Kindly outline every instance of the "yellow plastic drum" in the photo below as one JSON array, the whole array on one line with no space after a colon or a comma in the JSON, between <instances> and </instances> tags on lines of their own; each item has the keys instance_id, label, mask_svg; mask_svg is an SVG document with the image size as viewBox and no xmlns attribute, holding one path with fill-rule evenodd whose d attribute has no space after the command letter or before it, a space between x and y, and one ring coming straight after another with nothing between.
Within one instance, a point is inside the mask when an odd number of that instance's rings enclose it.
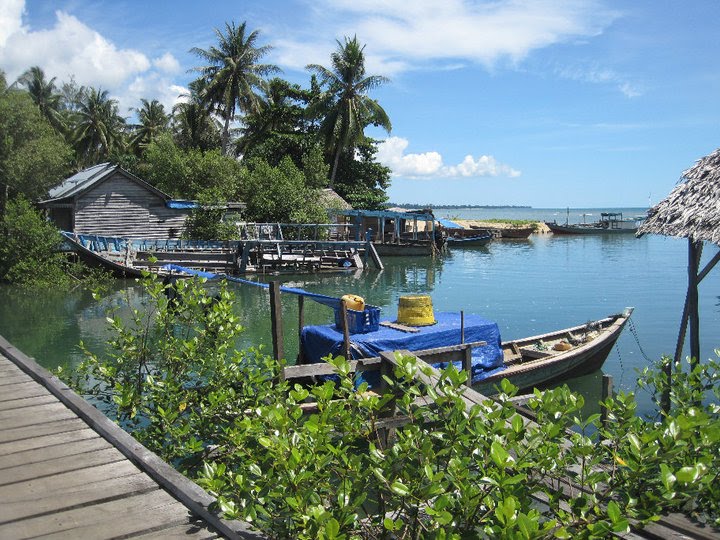
<instances>
[{"instance_id":1,"label":"yellow plastic drum","mask_svg":"<svg viewBox=\"0 0 720 540\"><path fill-rule=\"evenodd\" d=\"M365 302L363 298L359 296L350 294L346 294L341 297L341 300L345 302L347 309L358 311L364 311L365 307Z\"/></svg>"},{"instance_id":2,"label":"yellow plastic drum","mask_svg":"<svg viewBox=\"0 0 720 540\"><path fill-rule=\"evenodd\" d=\"M403 296L399 298L398 317L398 323L410 326L426 326L435 324L436 322L434 315L431 297L428 295L419 295L415 296Z\"/></svg>"}]
</instances>

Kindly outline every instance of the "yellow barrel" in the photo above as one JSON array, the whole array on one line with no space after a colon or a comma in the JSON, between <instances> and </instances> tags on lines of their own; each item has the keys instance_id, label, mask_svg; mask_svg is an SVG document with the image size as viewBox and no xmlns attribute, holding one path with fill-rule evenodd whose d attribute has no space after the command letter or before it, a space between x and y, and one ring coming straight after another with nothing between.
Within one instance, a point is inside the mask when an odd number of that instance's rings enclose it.
<instances>
[{"instance_id":1,"label":"yellow barrel","mask_svg":"<svg viewBox=\"0 0 720 540\"><path fill-rule=\"evenodd\" d=\"M341 297L341 300L345 302L347 309L358 311L364 311L365 307L365 302L363 298L359 296L350 294L346 294Z\"/></svg>"},{"instance_id":2,"label":"yellow barrel","mask_svg":"<svg viewBox=\"0 0 720 540\"><path fill-rule=\"evenodd\" d=\"M431 297L428 295L418 295L414 296L403 296L399 298L398 317L398 323L410 326L425 326L435 324L436 322L434 315Z\"/></svg>"}]
</instances>

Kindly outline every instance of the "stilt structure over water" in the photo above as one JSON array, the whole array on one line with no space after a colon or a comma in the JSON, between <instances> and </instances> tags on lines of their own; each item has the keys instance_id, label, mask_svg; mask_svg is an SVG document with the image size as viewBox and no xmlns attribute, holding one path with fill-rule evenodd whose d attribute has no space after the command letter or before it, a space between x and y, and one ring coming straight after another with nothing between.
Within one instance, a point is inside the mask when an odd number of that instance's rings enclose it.
<instances>
[{"instance_id":1,"label":"stilt structure over water","mask_svg":"<svg viewBox=\"0 0 720 540\"><path fill-rule=\"evenodd\" d=\"M720 245L720 148L701 159L692 167L683 172L678 184L668 196L648 212L648 217L638 230L637 235L652 234L688 238L688 286L674 359L676 364L681 358L688 326L690 330L689 343L691 362L695 366L700 360L698 287L703 278L711 271L720 260L720 251L716 252L701 271L700 264L704 243ZM665 393L663 408L669 410L669 394ZM670 383L672 374L672 365L667 365L666 372Z\"/></svg>"}]
</instances>

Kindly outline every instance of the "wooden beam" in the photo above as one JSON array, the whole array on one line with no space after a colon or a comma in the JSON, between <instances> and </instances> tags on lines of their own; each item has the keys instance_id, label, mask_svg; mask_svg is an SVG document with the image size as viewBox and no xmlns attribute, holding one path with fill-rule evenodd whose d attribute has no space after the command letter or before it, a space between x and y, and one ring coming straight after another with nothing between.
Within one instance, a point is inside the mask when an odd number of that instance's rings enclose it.
<instances>
[{"instance_id":1,"label":"wooden beam","mask_svg":"<svg viewBox=\"0 0 720 540\"><path fill-rule=\"evenodd\" d=\"M284 348L282 326L282 313L280 285L279 281L271 281L269 289L270 291L271 327L273 348L273 356L275 360L280 361L284 356ZM281 379L283 375L281 371Z\"/></svg>"}]
</instances>

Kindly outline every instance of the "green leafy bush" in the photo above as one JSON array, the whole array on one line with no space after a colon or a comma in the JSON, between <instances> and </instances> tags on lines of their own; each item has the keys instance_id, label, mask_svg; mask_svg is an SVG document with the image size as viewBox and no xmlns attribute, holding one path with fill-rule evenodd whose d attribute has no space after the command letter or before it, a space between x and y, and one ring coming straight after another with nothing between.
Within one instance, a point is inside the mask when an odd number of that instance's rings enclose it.
<instances>
[{"instance_id":1,"label":"green leafy bush","mask_svg":"<svg viewBox=\"0 0 720 540\"><path fill-rule=\"evenodd\" d=\"M111 342L113 352L104 359L90 354L74 380L81 390L100 399L136 437L192 477L215 497L227 517L246 519L273 538L602 538L651 521L664 512L679 510L718 525L720 426L718 415L718 364L712 361L683 377L672 393L675 407L671 414L650 421L637 417L632 393L607 400L610 422L600 427L597 416L581 418L583 399L563 387L535 394L529 404L538 421L528 422L508 400L517 390L504 380L498 397L468 406L464 398L466 374L449 367L434 384L419 384L418 374L431 375L431 369L414 357L399 357L384 394L371 393L364 382L358 387L347 360L329 357L338 377L309 387L279 380L281 366L257 350L237 352L232 341L241 328L231 309L232 295L222 286L216 297L192 280L176 285L177 300L168 300L167 286L150 279L145 309L134 311L129 322L110 316L117 337ZM642 384L654 391L664 384L657 370L651 367L642 374Z\"/></svg>"}]
</instances>

